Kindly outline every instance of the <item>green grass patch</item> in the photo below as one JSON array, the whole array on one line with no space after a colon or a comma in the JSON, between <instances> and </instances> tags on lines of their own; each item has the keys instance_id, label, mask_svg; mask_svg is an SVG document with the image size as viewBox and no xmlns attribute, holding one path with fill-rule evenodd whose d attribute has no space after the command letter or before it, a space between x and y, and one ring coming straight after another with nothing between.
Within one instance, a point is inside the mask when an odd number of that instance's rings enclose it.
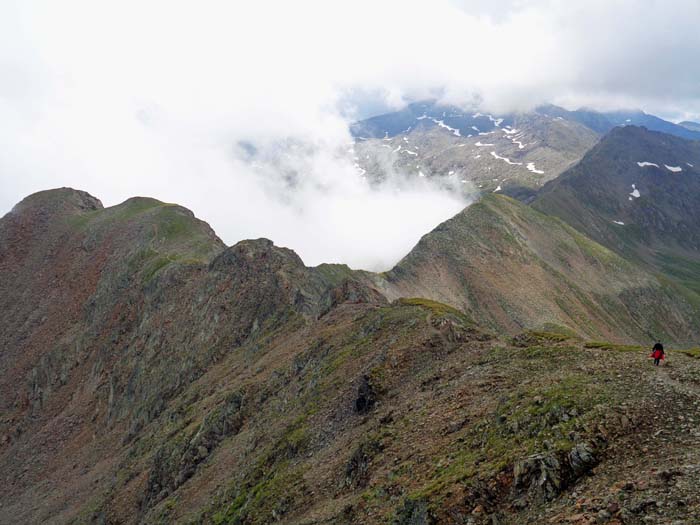
<instances>
[{"instance_id":1,"label":"green grass patch","mask_svg":"<svg viewBox=\"0 0 700 525\"><path fill-rule=\"evenodd\" d=\"M400 305L415 306L419 306L438 316L446 316L450 315L455 316L466 322L473 323L473 322L466 314L451 306L435 301L423 298L401 298L397 300Z\"/></svg>"},{"instance_id":2,"label":"green grass patch","mask_svg":"<svg viewBox=\"0 0 700 525\"><path fill-rule=\"evenodd\" d=\"M532 337L541 341L552 342L563 342L572 339L570 335L560 333L545 331L529 331L528 334L532 336Z\"/></svg>"},{"instance_id":3,"label":"green grass patch","mask_svg":"<svg viewBox=\"0 0 700 525\"><path fill-rule=\"evenodd\" d=\"M295 419L285 430L281 438L260 457L251 471L242 483L234 483L224 496L224 504L218 503L218 510L214 510L209 521L217 525L246 523L255 524L264 524L277 520L272 516L282 516L295 499L300 498L304 490L303 483L303 466L292 466L291 461L297 455L303 453L308 445L310 438L308 431L306 417L302 415Z\"/></svg>"},{"instance_id":4,"label":"green grass patch","mask_svg":"<svg viewBox=\"0 0 700 525\"><path fill-rule=\"evenodd\" d=\"M608 342L592 341L584 343L584 347L590 349L596 349L609 350L623 352L637 352L646 350L646 348L640 345L633 345L617 344Z\"/></svg>"},{"instance_id":5,"label":"green grass patch","mask_svg":"<svg viewBox=\"0 0 700 525\"><path fill-rule=\"evenodd\" d=\"M681 350L681 353L692 358L700 359L700 348L690 348L692 349Z\"/></svg>"},{"instance_id":6,"label":"green grass patch","mask_svg":"<svg viewBox=\"0 0 700 525\"><path fill-rule=\"evenodd\" d=\"M657 259L664 273L681 285L691 290L696 294L700 294L700 261L696 261L669 253L659 253Z\"/></svg>"}]
</instances>

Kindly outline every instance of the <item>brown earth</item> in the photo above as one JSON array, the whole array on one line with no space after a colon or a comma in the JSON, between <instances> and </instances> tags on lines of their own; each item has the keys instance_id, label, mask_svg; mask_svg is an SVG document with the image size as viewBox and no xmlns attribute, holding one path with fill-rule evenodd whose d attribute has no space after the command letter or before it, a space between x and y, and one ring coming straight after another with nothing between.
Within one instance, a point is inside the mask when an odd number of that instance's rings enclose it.
<instances>
[{"instance_id":1,"label":"brown earth","mask_svg":"<svg viewBox=\"0 0 700 525\"><path fill-rule=\"evenodd\" d=\"M108 210L87 194L68 189L31 196L0 221L0 293L3 314L0 330L0 523L545 523L600 521L634 523L690 523L698 515L697 414L700 360L671 349L666 367L652 368L643 348L586 343L570 334L527 331L511 338L480 328L460 310L425 299L398 299L391 303L367 284L369 276L330 265L307 269L296 255L265 240L245 241L226 249L210 229L185 209L149 199L134 199Z\"/></svg>"}]
</instances>

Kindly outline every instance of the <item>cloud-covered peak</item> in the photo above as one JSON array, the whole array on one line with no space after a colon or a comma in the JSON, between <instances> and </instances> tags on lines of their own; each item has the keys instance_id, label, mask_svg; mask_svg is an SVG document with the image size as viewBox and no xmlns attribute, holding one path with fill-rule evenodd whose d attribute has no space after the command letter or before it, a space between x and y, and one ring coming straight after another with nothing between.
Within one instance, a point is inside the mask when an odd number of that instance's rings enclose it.
<instances>
[{"instance_id":1,"label":"cloud-covered peak","mask_svg":"<svg viewBox=\"0 0 700 525\"><path fill-rule=\"evenodd\" d=\"M642 107L649 111L694 121L700 113L700 65L693 54L700 48L700 4L690 0L677 0L674 4L594 1L577 4L552 1L515 1L497 4L483 1L322 1L202 2L195 4L163 1L104 3L70 0L63 2L4 2L0 9L0 167L0 214L29 193L50 187L74 186L102 196L108 206L138 193L185 205L210 222L228 244L250 237L267 237L297 250L307 263L342 260L355 266L380 267L392 264L424 233L469 202L445 187L399 183L400 177L380 188L370 186L354 166L352 156L342 154L351 141L348 122L379 109L399 108L408 101L438 96L444 103L479 105L493 112L527 109L543 102L601 107ZM255 159L239 145L250 144L258 154Z\"/></svg>"}]
</instances>

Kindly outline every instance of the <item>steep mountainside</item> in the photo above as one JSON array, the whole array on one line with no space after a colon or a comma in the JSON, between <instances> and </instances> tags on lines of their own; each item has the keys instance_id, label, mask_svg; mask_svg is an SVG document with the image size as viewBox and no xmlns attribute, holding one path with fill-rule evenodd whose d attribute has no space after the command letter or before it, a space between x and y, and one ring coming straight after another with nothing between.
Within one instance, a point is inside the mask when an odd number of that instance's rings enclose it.
<instances>
[{"instance_id":1,"label":"steep mountainside","mask_svg":"<svg viewBox=\"0 0 700 525\"><path fill-rule=\"evenodd\" d=\"M424 236L415 248L386 275L385 292L388 296L421 296L449 304L469 314L479 323L512 333L525 327L565 326L586 336L629 339L659 338L692 341L700 332L700 324L696 322L691 305L680 299L654 277L556 219L542 214L523 204L503 196L487 196Z\"/></svg>"},{"instance_id":2,"label":"steep mountainside","mask_svg":"<svg viewBox=\"0 0 700 525\"><path fill-rule=\"evenodd\" d=\"M628 258L642 262L695 290L700 291L700 178L700 141L690 141L632 126L615 129L585 156L579 164L543 188L533 206L541 211L560 217L580 231L604 245Z\"/></svg>"},{"instance_id":3,"label":"steep mountainside","mask_svg":"<svg viewBox=\"0 0 700 525\"><path fill-rule=\"evenodd\" d=\"M116 467L113 463L100 464L100 455L110 448L128 445L167 407L168 403L233 348L239 348L255 334L270 334L281 326L298 323L306 316L315 316L346 300L383 302L381 295L344 278L345 267L326 265L310 271L292 251L275 247L267 240L245 241L227 249L209 228L184 208L138 197L107 209L87 193L63 189L34 194L17 205L0 223L0 291L2 315L0 322L0 383L5 486L14 486L15 512L28 512L25 522L40 521L32 506L41 493L23 491L46 478L66 493L50 495L62 502L75 497L74 506L98 494L98 482L112 483L105 475ZM47 500L42 520L58 510ZM60 486L64 478L71 478L71 485ZM118 454L104 460L117 461ZM76 514L63 519L79 519Z\"/></svg>"},{"instance_id":4,"label":"steep mountainside","mask_svg":"<svg viewBox=\"0 0 700 525\"><path fill-rule=\"evenodd\" d=\"M437 270L436 291L448 298L447 286L466 286L470 316L498 328L545 321L574 325L581 333L638 335L640 324L663 318L672 340L691 332L682 302L669 305L657 281L561 223L503 196L492 196L432 232L387 278L334 265L306 268L295 253L264 239L243 241L227 249L208 226L182 207L139 197L108 209L87 193L62 188L29 196L0 220L0 511L0 523L201 523L232 524L391 523L397 525L575 523L583 519L658 524L700 513L696 407L700 402L697 351L670 352L676 367L650 368L644 348L581 341L563 327L500 338L453 307L423 298L404 298L389 302L376 285L393 298L415 272L415 289L427 286ZM519 307L498 288L501 271L510 271L515 296L529 303ZM533 285L527 298L516 279L550 288L551 300ZM483 264L470 284L461 268ZM650 457L648 451L662 435L667 447ZM494 254L508 261L497 267Z\"/></svg>"},{"instance_id":5,"label":"steep mountainside","mask_svg":"<svg viewBox=\"0 0 700 525\"><path fill-rule=\"evenodd\" d=\"M598 140L596 133L575 122L536 114L511 115L505 119L477 113L469 113L457 108L424 104L410 106L401 112L364 121L355 132L381 138L358 138L352 151L358 168L370 177L382 179L388 172L395 171L410 177L436 177L453 178L457 184L472 183L481 191L497 191L526 199L547 181L554 178L581 158ZM396 118L408 125L398 132L394 126ZM384 134L381 128L388 128Z\"/></svg>"},{"instance_id":6,"label":"steep mountainside","mask_svg":"<svg viewBox=\"0 0 700 525\"><path fill-rule=\"evenodd\" d=\"M356 143L349 151L359 172L373 179L381 179L394 172L407 177L438 177L446 183L472 191L472 187L485 192L501 192L529 203L539 188L577 163L601 136L618 126L639 126L688 139L700 139L700 132L690 127L669 122L639 110L600 112L588 109L570 111L554 105L543 105L528 113L500 115L483 114L476 109L470 111L429 101L410 104L400 111L372 117L350 126Z\"/></svg>"}]
</instances>

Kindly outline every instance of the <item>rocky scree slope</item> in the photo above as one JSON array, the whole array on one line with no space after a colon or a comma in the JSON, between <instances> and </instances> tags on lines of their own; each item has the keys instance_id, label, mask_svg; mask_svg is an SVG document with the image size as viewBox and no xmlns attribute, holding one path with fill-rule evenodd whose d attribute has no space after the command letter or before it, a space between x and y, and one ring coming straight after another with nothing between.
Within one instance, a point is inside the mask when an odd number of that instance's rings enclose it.
<instances>
[{"instance_id":1,"label":"rocky scree slope","mask_svg":"<svg viewBox=\"0 0 700 525\"><path fill-rule=\"evenodd\" d=\"M359 300L372 292L342 281L343 269L328 265L312 273L292 251L274 247L269 240L245 241L227 249L205 222L199 221L185 208L138 197L107 210L89 194L68 189L36 193L18 204L0 223L0 291L2 316L0 320L0 404L3 414L0 435L6 444L20 443L4 451L4 457L24 472L22 486L31 484L32 476L46 472L46 465L25 470L43 457L57 461L59 449L36 445L52 438L56 431L67 447L95 438L99 428L120 428L119 442L126 444L164 410L168 402L231 348L239 347L251 335L323 310L347 296ZM77 465L55 465L59 476ZM80 498L86 496L74 487L69 487ZM14 468L2 469L12 478ZM86 462L94 467L98 455ZM339 289L330 284L338 279ZM116 433L105 434L115 440Z\"/></svg>"},{"instance_id":2,"label":"rocky scree slope","mask_svg":"<svg viewBox=\"0 0 700 525\"><path fill-rule=\"evenodd\" d=\"M692 353L676 356L683 373L662 375L647 366L643 348L584 344L569 334L528 332L510 339L493 336L455 308L425 299L400 299L390 303L366 282L376 277L333 264L307 269L295 254L266 240L244 241L227 249L207 226L183 208L140 197L107 209L87 193L64 189L31 195L0 221L1 318L0 523L494 523L539 523L555 509L562 524L606 510L612 519L655 523L699 509L697 499L686 489L699 479L694 469L659 470L659 479L682 484L672 498L648 505L642 485L617 497L618 509L593 498L590 487L624 480L613 475L618 465L650 469L642 448L681 417L693 425L700 365ZM665 382L664 404L674 411L654 412L658 397L645 395L657 379ZM487 207L518 205L501 196L484 202ZM670 469L675 456L662 454L654 468ZM678 443L693 461L691 443ZM585 503L568 504L576 492Z\"/></svg>"}]
</instances>

